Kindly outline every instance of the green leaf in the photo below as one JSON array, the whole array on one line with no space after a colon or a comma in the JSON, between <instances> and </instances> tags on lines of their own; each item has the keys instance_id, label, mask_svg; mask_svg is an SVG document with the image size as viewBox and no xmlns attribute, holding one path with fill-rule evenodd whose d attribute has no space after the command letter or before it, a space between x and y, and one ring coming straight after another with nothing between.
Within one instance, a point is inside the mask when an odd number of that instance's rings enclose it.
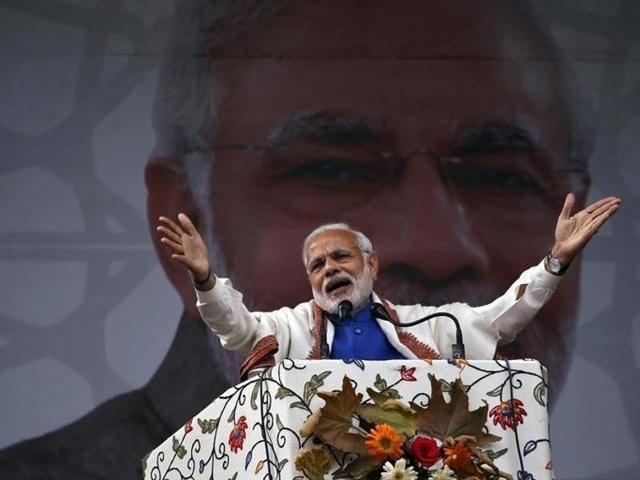
<instances>
[{"instance_id":1,"label":"green leaf","mask_svg":"<svg viewBox=\"0 0 640 480\"><path fill-rule=\"evenodd\" d=\"M504 449L496 451L489 449L490 450L485 450L485 453L492 461L502 456L507 453L508 449L509 448L504 448Z\"/></svg>"},{"instance_id":2,"label":"green leaf","mask_svg":"<svg viewBox=\"0 0 640 480\"><path fill-rule=\"evenodd\" d=\"M198 419L198 424L201 430L202 435L203 434L210 434L214 432L217 428L219 420L220 419Z\"/></svg>"},{"instance_id":3,"label":"green leaf","mask_svg":"<svg viewBox=\"0 0 640 480\"><path fill-rule=\"evenodd\" d=\"M389 396L395 399L400 399L401 397L400 393L395 389L388 389L384 392L390 395Z\"/></svg>"},{"instance_id":4,"label":"green leaf","mask_svg":"<svg viewBox=\"0 0 640 480\"><path fill-rule=\"evenodd\" d=\"M547 390L544 382L540 381L542 382L538 383L534 389L533 394L536 401L542 406L546 406L546 401L545 403L544 397L546 397L546 394Z\"/></svg>"},{"instance_id":5,"label":"green leaf","mask_svg":"<svg viewBox=\"0 0 640 480\"><path fill-rule=\"evenodd\" d=\"M282 399L289 396L293 396L294 394L291 390L284 387L279 387L278 391L276 393L275 398L278 399Z\"/></svg>"},{"instance_id":6,"label":"green leaf","mask_svg":"<svg viewBox=\"0 0 640 480\"><path fill-rule=\"evenodd\" d=\"M417 413L406 405L398 401L386 392L381 394L372 389L367 389L367 392L375 402L375 405L363 404L358 407L357 412L363 419L370 423L376 424L383 423L388 423L401 433L409 437L415 434L418 417Z\"/></svg>"},{"instance_id":7,"label":"green leaf","mask_svg":"<svg viewBox=\"0 0 640 480\"><path fill-rule=\"evenodd\" d=\"M439 382L440 383L442 392L448 393L451 392L452 388L451 383L447 382L446 380L440 379Z\"/></svg>"},{"instance_id":8,"label":"green leaf","mask_svg":"<svg viewBox=\"0 0 640 480\"><path fill-rule=\"evenodd\" d=\"M468 398L461 381L457 379L451 385L450 402L448 403L444 400L441 383L433 375L429 374L431 385L431 399L427 408L423 408L418 405L411 403L412 408L418 413L417 430L444 441L448 437L456 437L462 435L474 436L479 445L499 440L499 437L485 433L483 428L487 420L487 404L473 411L469 411Z\"/></svg>"},{"instance_id":9,"label":"green leaf","mask_svg":"<svg viewBox=\"0 0 640 480\"><path fill-rule=\"evenodd\" d=\"M278 430L282 430L284 427L284 426L280 419L279 414L276 414L276 423Z\"/></svg>"},{"instance_id":10,"label":"green leaf","mask_svg":"<svg viewBox=\"0 0 640 480\"><path fill-rule=\"evenodd\" d=\"M502 389L502 385L498 385L497 387L490 391L486 393L487 396L494 397L499 397L501 393Z\"/></svg>"},{"instance_id":11,"label":"green leaf","mask_svg":"<svg viewBox=\"0 0 640 480\"><path fill-rule=\"evenodd\" d=\"M172 449L181 460L186 454L186 450L184 446L182 446L176 437L172 437Z\"/></svg>"},{"instance_id":12,"label":"green leaf","mask_svg":"<svg viewBox=\"0 0 640 480\"><path fill-rule=\"evenodd\" d=\"M380 374L376 374L376 378L374 383L374 387L379 391L383 391L387 389L387 384L386 380L383 379Z\"/></svg>"},{"instance_id":13,"label":"green leaf","mask_svg":"<svg viewBox=\"0 0 640 480\"><path fill-rule=\"evenodd\" d=\"M305 410L309 410L308 409L307 405L304 402L298 401L291 403L290 408L297 408Z\"/></svg>"},{"instance_id":14,"label":"green leaf","mask_svg":"<svg viewBox=\"0 0 640 480\"><path fill-rule=\"evenodd\" d=\"M284 466L288 463L288 459L283 459L278 463L277 470L279 472L281 472Z\"/></svg>"},{"instance_id":15,"label":"green leaf","mask_svg":"<svg viewBox=\"0 0 640 480\"><path fill-rule=\"evenodd\" d=\"M332 372L330 371L326 371L319 374L314 374L309 381L305 383L303 396L305 403L309 403L312 398L316 395L317 391L320 387L324 385L324 379L328 377Z\"/></svg>"},{"instance_id":16,"label":"green leaf","mask_svg":"<svg viewBox=\"0 0 640 480\"><path fill-rule=\"evenodd\" d=\"M261 381L256 381L253 388L250 401L250 405L253 410L257 410L258 408L257 404L256 403L257 398L260 391Z\"/></svg>"}]
</instances>

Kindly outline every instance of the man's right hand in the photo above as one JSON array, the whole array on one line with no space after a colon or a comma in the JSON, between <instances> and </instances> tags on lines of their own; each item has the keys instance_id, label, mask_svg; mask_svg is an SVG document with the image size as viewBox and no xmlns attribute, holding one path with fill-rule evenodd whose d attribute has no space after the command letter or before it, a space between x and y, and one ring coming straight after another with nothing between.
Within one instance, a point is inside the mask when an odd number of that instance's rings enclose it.
<instances>
[{"instance_id":1,"label":"man's right hand","mask_svg":"<svg viewBox=\"0 0 640 480\"><path fill-rule=\"evenodd\" d=\"M171 248L173 252L171 257L182 263L190 272L194 280L198 286L207 285L208 289L212 287L213 277L210 266L207 247L203 239L187 215L181 213L177 216L179 224L164 216L159 217L160 225L155 229L163 235L160 240L164 244Z\"/></svg>"}]
</instances>

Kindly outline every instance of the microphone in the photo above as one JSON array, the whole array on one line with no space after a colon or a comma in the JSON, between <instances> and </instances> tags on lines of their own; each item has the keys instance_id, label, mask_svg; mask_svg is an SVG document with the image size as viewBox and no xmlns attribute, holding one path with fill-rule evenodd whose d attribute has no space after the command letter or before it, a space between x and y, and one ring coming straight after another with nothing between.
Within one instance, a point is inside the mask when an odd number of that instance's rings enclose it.
<instances>
[{"instance_id":1,"label":"microphone","mask_svg":"<svg viewBox=\"0 0 640 480\"><path fill-rule=\"evenodd\" d=\"M340 302L338 307L339 319L340 322L344 321L351 313L353 308L353 305L351 301L347 300L344 300Z\"/></svg>"},{"instance_id":2,"label":"microphone","mask_svg":"<svg viewBox=\"0 0 640 480\"><path fill-rule=\"evenodd\" d=\"M327 337L324 318L322 319L321 325L321 329L320 333L321 339L321 358L325 359L330 357L329 348L327 341ZM353 304L348 300L344 300L340 302L338 307L339 321L340 322L344 321L351 313L353 308Z\"/></svg>"},{"instance_id":3,"label":"microphone","mask_svg":"<svg viewBox=\"0 0 640 480\"><path fill-rule=\"evenodd\" d=\"M373 303L370 309L371 314L376 318L392 323L394 325L404 327L408 327L416 325L440 316L449 318L454 322L456 330L456 343L452 345L452 358L457 359L465 359L465 350L462 333L458 320L455 316L447 312L436 312L413 322L401 323L392 319L384 306L379 303Z\"/></svg>"}]
</instances>

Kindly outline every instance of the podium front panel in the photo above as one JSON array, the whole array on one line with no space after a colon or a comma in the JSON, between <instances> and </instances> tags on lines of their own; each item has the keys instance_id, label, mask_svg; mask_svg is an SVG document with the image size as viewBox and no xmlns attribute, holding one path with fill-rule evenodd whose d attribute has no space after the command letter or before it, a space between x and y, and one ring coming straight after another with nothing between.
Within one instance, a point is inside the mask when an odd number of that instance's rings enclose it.
<instances>
[{"instance_id":1,"label":"podium front panel","mask_svg":"<svg viewBox=\"0 0 640 480\"><path fill-rule=\"evenodd\" d=\"M367 388L382 392L392 392L403 402L428 406L431 388L428 375L433 374L440 382L446 399L451 383L460 378L467 391L470 411L487 404L489 413L486 427L489 433L499 436L501 440L488 446L497 467L518 479L552 479L547 406L546 370L535 360L490 361L404 360L382 361L353 361L331 360L315 361L286 360L229 389L143 459L144 478L151 480L213 479L217 480L264 479L301 480L305 478L295 467L294 461L299 450L314 447L314 437L301 437L299 429L312 412L324 406L324 400L317 396L318 391L338 391L345 375L354 383L356 391L368 399ZM331 471L336 469L341 459L337 460Z\"/></svg>"}]
</instances>

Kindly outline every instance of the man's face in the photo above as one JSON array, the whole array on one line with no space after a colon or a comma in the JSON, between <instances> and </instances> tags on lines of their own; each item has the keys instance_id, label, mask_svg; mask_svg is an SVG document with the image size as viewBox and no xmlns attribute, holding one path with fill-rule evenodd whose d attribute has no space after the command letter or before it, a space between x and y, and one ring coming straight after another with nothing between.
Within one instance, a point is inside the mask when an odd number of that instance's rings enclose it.
<instances>
[{"instance_id":1,"label":"man's face","mask_svg":"<svg viewBox=\"0 0 640 480\"><path fill-rule=\"evenodd\" d=\"M353 233L342 230L331 230L317 235L310 243L307 250L307 259L306 270L315 300L322 309L330 313L336 313L340 302L346 299L350 301L356 310L365 304L371 292L377 272L377 257L371 252L362 252Z\"/></svg>"},{"instance_id":2,"label":"man's face","mask_svg":"<svg viewBox=\"0 0 640 480\"><path fill-rule=\"evenodd\" d=\"M366 233L375 245L381 262L376 292L396 303L442 304L453 300L483 305L502 293L523 269L539 262L552 244L555 223L565 192L571 189L572 174L567 172L569 144L568 120L555 69L546 62L521 58L545 59L549 50L526 19L503 3L471 2L463 8L446 2L366 2L320 2L290 2L276 16L223 51L214 52L222 92L212 184L213 229L230 274L251 308L266 309L295 304L309 298L297 252L307 233L321 223L345 222ZM505 353L519 357L536 357L552 369L552 380L562 377L567 366L563 359L571 340L578 268L574 265L553 301ZM252 145L258 149L239 149L228 145ZM578 191L579 204L585 193Z\"/></svg>"}]
</instances>

